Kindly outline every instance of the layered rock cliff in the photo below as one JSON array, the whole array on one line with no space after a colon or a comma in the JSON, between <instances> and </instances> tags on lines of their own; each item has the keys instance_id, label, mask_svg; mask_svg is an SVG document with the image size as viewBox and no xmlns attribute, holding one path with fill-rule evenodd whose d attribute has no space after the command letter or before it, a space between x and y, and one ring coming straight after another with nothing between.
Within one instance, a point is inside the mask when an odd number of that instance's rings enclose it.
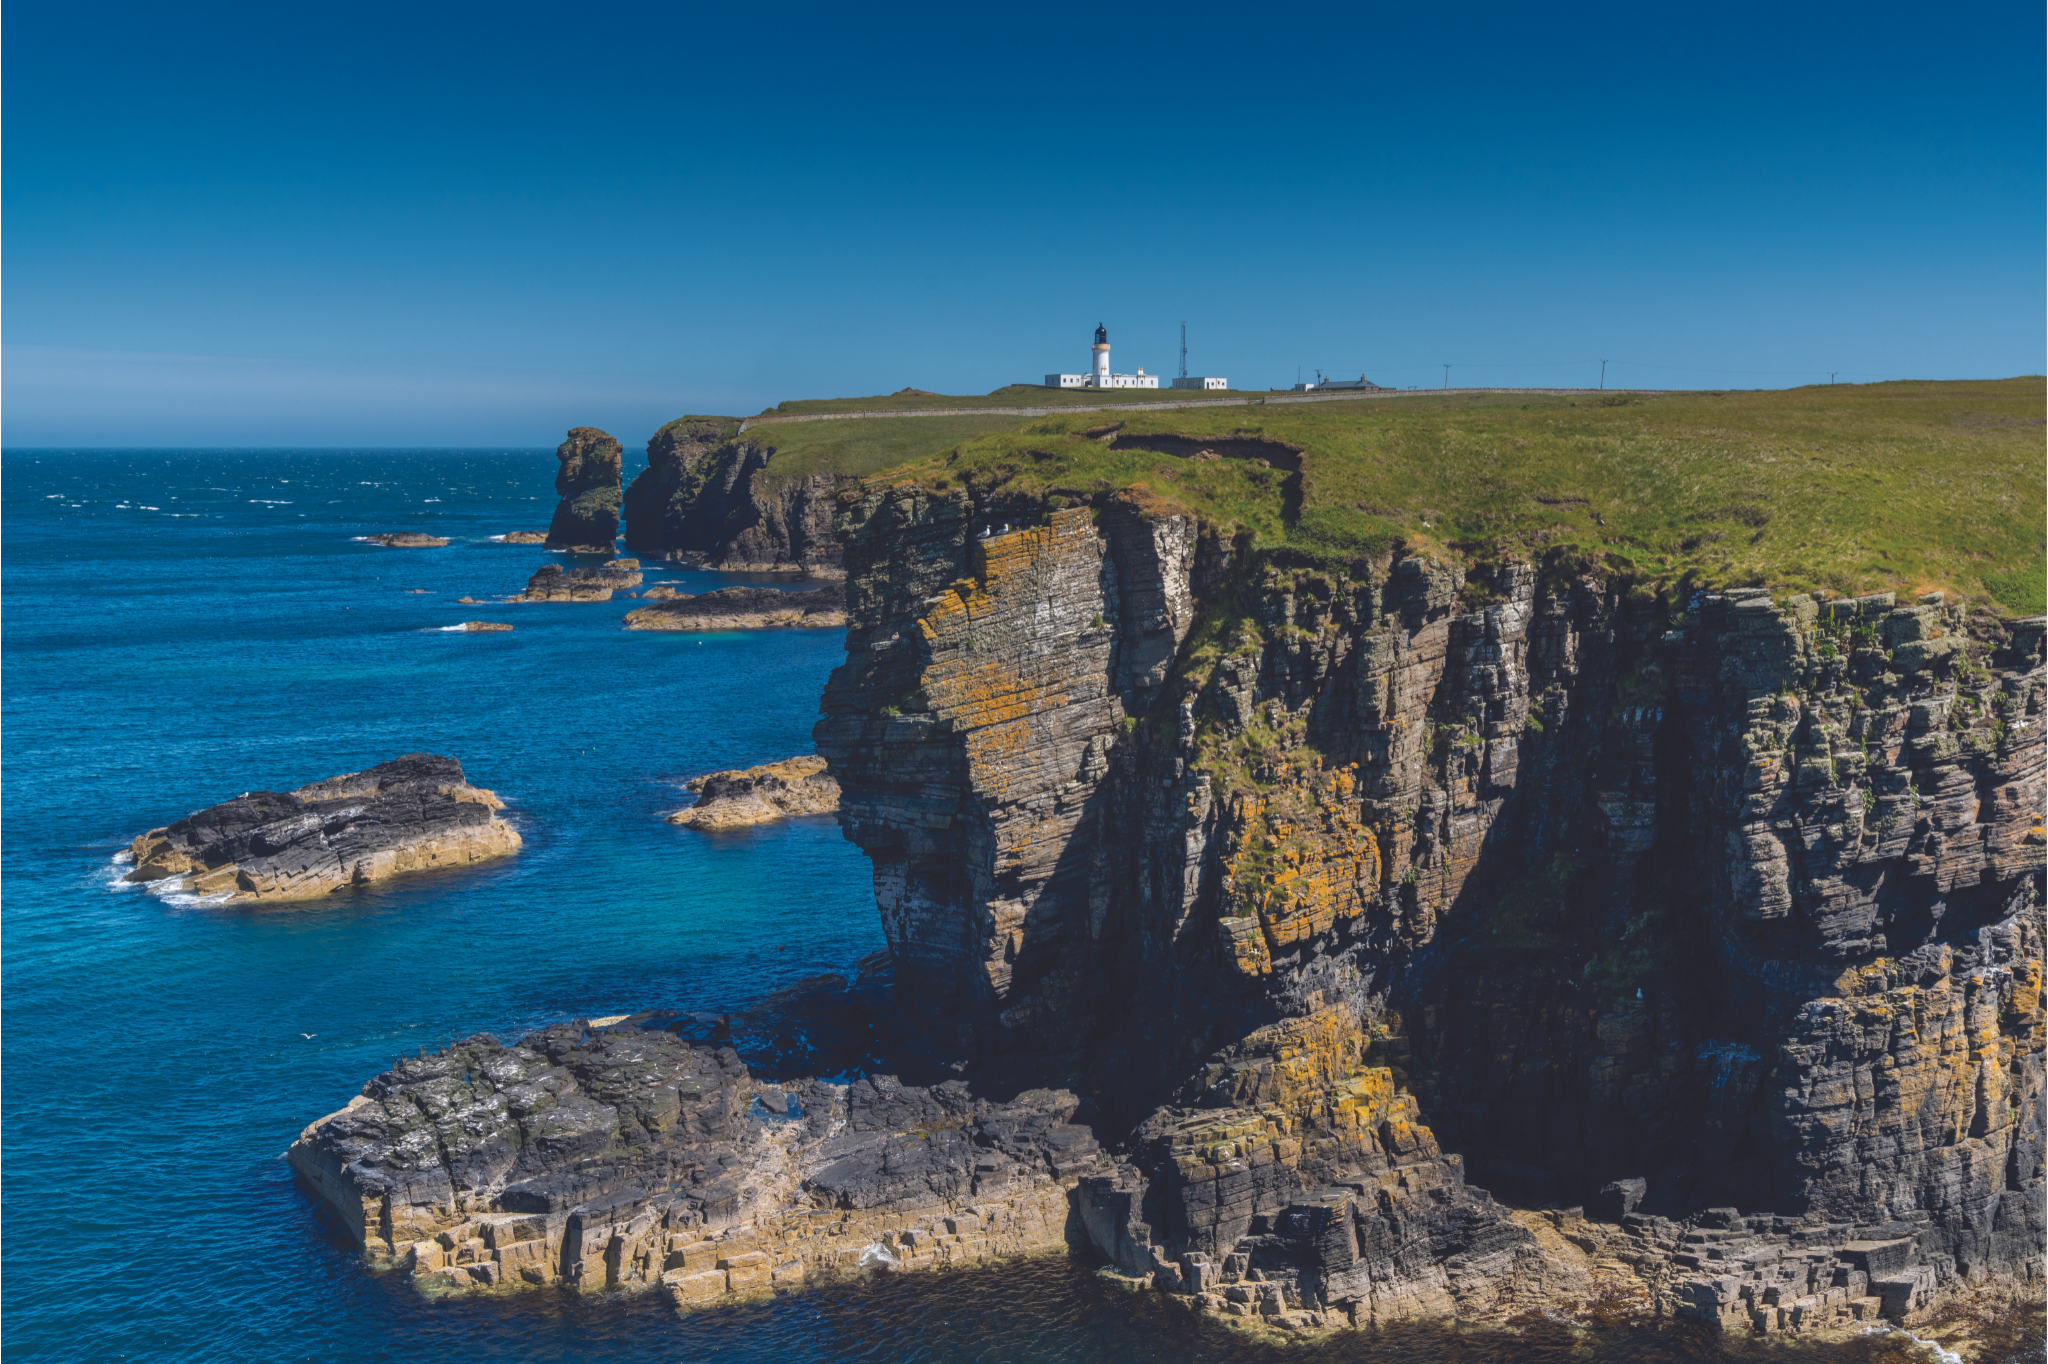
<instances>
[{"instance_id":1,"label":"layered rock cliff","mask_svg":"<svg viewBox=\"0 0 2048 1364\"><path fill-rule=\"evenodd\" d=\"M1129 1155L1115 1179L1086 1195L1121 1210L1090 1230L1099 1248L1133 1270L1187 1276L1188 1254L1291 1273L1300 1304L1377 1303L1385 1284L1429 1292L1422 1270L1347 1275L1390 1215L1410 1236L1433 1223L1388 1207L1385 1180L1441 1189L1508 1259L1476 1277L1526 1283L1509 1229L1456 1187L1458 1173L1530 1202L1588 1199L1613 1182L1645 1176L1653 1212L1690 1216L1729 1200L1807 1228L1911 1221L1914 1264L1940 1282L2039 1272L2041 1164L2041 623L1966 622L1951 603L1704 593L1667 602L1549 567L1502 563L1472 575L1416 556L1334 567L1257 555L1130 501L1054 512L1042 527L976 541L969 527L1026 515L904 488L868 494L848 515L849 661L830 683L816 740L842 782L842 823L873 860L882 919L934 1051L1080 1071ZM1427 1232L1428 1260L1448 1265L1469 1225ZM1674 1249L1648 1279L1677 1302L1682 1295Z\"/></svg>"},{"instance_id":2,"label":"layered rock cliff","mask_svg":"<svg viewBox=\"0 0 2048 1364\"><path fill-rule=\"evenodd\" d=\"M862 1065L879 1095L786 1072L757 1112L758 1070L704 1049L685 1029L467 1044L373 1080L360 1106L309 1128L293 1159L378 1248L450 1283L559 1278L608 1283L663 1281L679 1303L701 1302L886 1254L922 1262L1069 1244L1204 1311L1301 1327L1431 1313L1482 1315L1597 1292L1721 1325L1769 1331L1918 1315L1946 1288L2041 1277L2043 1165L2043 622L1967 617L1955 602L1697 591L1664 598L1559 559L1462 567L1416 551L1335 563L1261 548L1131 493L1054 507L897 485L868 488L843 504L848 660L828 682L815 742L839 783L841 827L870 857L895 988ZM560 1148L521 1085L558 1096L630 1080L648 1112L611 1098ZM423 1134L442 1121L484 1136L490 1169L457 1179L455 1145ZM858 1192L834 1171L839 1139L857 1140Z\"/></svg>"},{"instance_id":3,"label":"layered rock cliff","mask_svg":"<svg viewBox=\"0 0 2048 1364\"><path fill-rule=\"evenodd\" d=\"M622 451L618 441L600 429L581 427L572 429L555 454L560 464L554 485L561 500L550 523L545 543L551 548L610 555L614 549L618 531L621 502Z\"/></svg>"},{"instance_id":4,"label":"layered rock cliff","mask_svg":"<svg viewBox=\"0 0 2048 1364\"><path fill-rule=\"evenodd\" d=\"M517 851L523 840L496 812L504 807L493 792L468 784L458 760L416 752L366 770L303 786L291 792L252 791L139 836L128 850L134 865L126 880L239 900L279 900L317 896L411 872L468 865Z\"/></svg>"},{"instance_id":5,"label":"layered rock cliff","mask_svg":"<svg viewBox=\"0 0 2048 1364\"><path fill-rule=\"evenodd\" d=\"M760 439L740 439L735 420L715 417L685 417L662 428L647 444L648 466L625 492L626 545L637 552L692 559L710 567L731 571L805 572L814 576L837 576L842 556L833 528L839 479L830 474L782 476L771 469L774 447Z\"/></svg>"}]
</instances>

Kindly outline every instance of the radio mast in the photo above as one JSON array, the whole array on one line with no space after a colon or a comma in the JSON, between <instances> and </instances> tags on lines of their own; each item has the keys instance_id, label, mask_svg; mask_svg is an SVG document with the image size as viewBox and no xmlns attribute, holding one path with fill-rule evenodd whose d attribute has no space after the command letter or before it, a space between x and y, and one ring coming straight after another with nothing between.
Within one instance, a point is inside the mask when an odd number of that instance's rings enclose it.
<instances>
[{"instance_id":1,"label":"radio mast","mask_svg":"<svg viewBox=\"0 0 2048 1364\"><path fill-rule=\"evenodd\" d=\"M1181 321L1181 334L1179 378L1187 378L1187 365L1186 322Z\"/></svg>"}]
</instances>

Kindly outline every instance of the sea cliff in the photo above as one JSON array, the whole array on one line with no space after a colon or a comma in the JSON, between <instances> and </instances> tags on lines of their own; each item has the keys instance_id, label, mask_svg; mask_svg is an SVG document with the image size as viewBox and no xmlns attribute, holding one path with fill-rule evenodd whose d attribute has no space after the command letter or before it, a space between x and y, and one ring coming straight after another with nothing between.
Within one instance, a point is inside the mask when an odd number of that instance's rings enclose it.
<instances>
[{"instance_id":1,"label":"sea cliff","mask_svg":"<svg viewBox=\"0 0 2048 1364\"><path fill-rule=\"evenodd\" d=\"M689 1306L867 1263L930 1264L1067 1246L1216 1317L1305 1329L1418 1315L1498 1316L1576 1296L1763 1333L1919 1320L1944 1293L2040 1280L2043 1227L2043 619L1996 615L1945 593L1835 595L1717 586L1706 572L1639 574L1623 554L1473 539L1456 551L1421 529L1374 541L1312 501L1340 482L1304 441L1131 432L1122 425L993 442L985 481L966 459L837 491L848 661L827 682L814 742L838 783L840 827L871 859L889 978L853 1085L816 1079L842 1063L740 1051L686 1020L645 1015L424 1053L370 1082L362 1104L308 1127L292 1158L373 1249L436 1284L657 1284ZM1768 512L1733 501L1672 541L1757 554ZM1608 533L1587 497L1540 497ZM1191 511L1197 493L1246 508L1237 521ZM1010 475L1036 467L1062 485L1028 489Z\"/></svg>"}]
</instances>

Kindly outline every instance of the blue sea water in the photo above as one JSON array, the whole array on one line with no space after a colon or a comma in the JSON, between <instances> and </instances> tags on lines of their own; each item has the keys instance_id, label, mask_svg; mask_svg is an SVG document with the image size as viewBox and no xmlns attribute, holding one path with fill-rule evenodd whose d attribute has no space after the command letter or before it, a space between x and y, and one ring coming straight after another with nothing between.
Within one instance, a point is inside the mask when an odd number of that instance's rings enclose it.
<instances>
[{"instance_id":1,"label":"blue sea water","mask_svg":"<svg viewBox=\"0 0 2048 1364\"><path fill-rule=\"evenodd\" d=\"M305 1123L339 1107L397 1054L484 1030L506 1037L570 1016L739 1006L806 975L848 969L882 944L865 861L825 817L712 836L664 824L690 775L805 753L825 673L843 657L837 632L686 635L625 632L619 620L634 603L504 605L551 553L491 538L547 525L554 464L547 451L8 451L0 468L4 909L4 1042L1 1348L13 1360L1163 1360L1259 1357L1271 1353L1116 1291L1069 1261L831 1285L757 1306L678 1316L655 1294L580 1297L567 1291L427 1302L397 1274L373 1274L279 1157ZM217 905L122 884L116 856L137 833L246 790L289 788L418 749L459 756L473 781L498 791L527 841L521 854L477 870L424 876L289 907ZM1748 1349L1665 1332L1585 1332L1538 1322L1513 1335L1423 1329L1344 1340L1286 1358L1563 1360L1740 1357ZM412 528L450 537L446 549L386 550L356 537ZM647 578L700 592L729 578L650 563ZM512 633L449 633L467 618L512 622Z\"/></svg>"}]
</instances>

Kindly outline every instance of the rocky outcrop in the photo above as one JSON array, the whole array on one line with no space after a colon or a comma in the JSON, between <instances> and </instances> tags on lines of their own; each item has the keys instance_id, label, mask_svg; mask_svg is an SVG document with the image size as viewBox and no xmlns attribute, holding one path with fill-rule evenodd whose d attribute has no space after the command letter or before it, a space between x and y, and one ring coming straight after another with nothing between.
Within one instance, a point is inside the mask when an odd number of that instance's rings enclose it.
<instances>
[{"instance_id":1,"label":"rocky outcrop","mask_svg":"<svg viewBox=\"0 0 2048 1364\"><path fill-rule=\"evenodd\" d=\"M617 536L621 505L622 451L618 441L597 428L573 428L555 453L560 465L554 485L560 499L544 541L549 547L587 553L612 554Z\"/></svg>"},{"instance_id":2,"label":"rocky outcrop","mask_svg":"<svg viewBox=\"0 0 2048 1364\"><path fill-rule=\"evenodd\" d=\"M667 816L668 822L711 832L755 825L795 816L828 813L838 810L839 788L821 757L805 756L743 770L717 772L687 781L684 788L698 796L696 804Z\"/></svg>"},{"instance_id":3,"label":"rocky outcrop","mask_svg":"<svg viewBox=\"0 0 2048 1364\"><path fill-rule=\"evenodd\" d=\"M366 542L394 548L445 547L450 543L448 539L417 532L396 532L379 534L363 537Z\"/></svg>"},{"instance_id":4,"label":"rocky outcrop","mask_svg":"<svg viewBox=\"0 0 2048 1364\"><path fill-rule=\"evenodd\" d=\"M468 865L514 852L522 845L519 834L497 814L503 803L490 791L468 784L458 760L416 752L358 773L346 774L284 793L256 790L137 837L128 851L135 865L126 880L240 900L282 900L317 896L411 872Z\"/></svg>"},{"instance_id":5,"label":"rocky outcrop","mask_svg":"<svg viewBox=\"0 0 2048 1364\"><path fill-rule=\"evenodd\" d=\"M824 1275L880 1265L909 1268L957 1264L1068 1245L1070 1190L1104 1159L1069 1091L1036 1091L993 1104L957 1081L919 1088L876 1074L845 1085L810 1079L772 1084L756 1077L732 1047L706 1037L726 1030L720 1020L639 1018L607 1029L574 1022L533 1034L508 1047L484 1036L399 1061L345 1108L306 1127L287 1158L374 1256L403 1264L418 1282L447 1289L560 1282L586 1289L660 1288L681 1308L744 1299Z\"/></svg>"},{"instance_id":6,"label":"rocky outcrop","mask_svg":"<svg viewBox=\"0 0 2048 1364\"><path fill-rule=\"evenodd\" d=\"M511 632L514 628L511 624L499 622L475 621L462 622L456 629L466 632Z\"/></svg>"},{"instance_id":7,"label":"rocky outcrop","mask_svg":"<svg viewBox=\"0 0 2048 1364\"><path fill-rule=\"evenodd\" d=\"M554 564L544 565L531 576L524 592L513 597L514 601L537 602L598 602L610 600L612 592L640 585L643 580L638 560L633 559L615 559L603 565L565 570Z\"/></svg>"},{"instance_id":8,"label":"rocky outcrop","mask_svg":"<svg viewBox=\"0 0 2048 1364\"><path fill-rule=\"evenodd\" d=\"M846 623L844 590L838 583L808 591L786 592L774 588L732 587L698 595L677 594L627 613L624 628L640 630L703 632L775 628L840 628Z\"/></svg>"},{"instance_id":9,"label":"rocky outcrop","mask_svg":"<svg viewBox=\"0 0 2048 1364\"><path fill-rule=\"evenodd\" d=\"M493 542L517 545L544 544L548 537L543 533L537 532L515 531L491 538Z\"/></svg>"},{"instance_id":10,"label":"rocky outcrop","mask_svg":"<svg viewBox=\"0 0 2048 1364\"><path fill-rule=\"evenodd\" d=\"M627 546L635 551L688 560L726 571L801 572L818 577L838 575L842 553L832 527L841 479L831 474L778 476L771 467L775 449L760 438L740 439L733 419L689 416L667 425L647 443L648 466L625 493Z\"/></svg>"}]
</instances>

